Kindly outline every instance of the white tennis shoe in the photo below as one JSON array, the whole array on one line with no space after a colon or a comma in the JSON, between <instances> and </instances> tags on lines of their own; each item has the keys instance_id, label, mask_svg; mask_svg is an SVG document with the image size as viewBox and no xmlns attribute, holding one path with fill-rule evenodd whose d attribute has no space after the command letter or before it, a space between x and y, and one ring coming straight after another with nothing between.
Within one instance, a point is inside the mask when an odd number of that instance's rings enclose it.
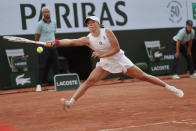
<instances>
[{"instance_id":1,"label":"white tennis shoe","mask_svg":"<svg viewBox=\"0 0 196 131\"><path fill-rule=\"evenodd\" d=\"M172 76L172 79L176 80L181 78L180 77L180 76L176 74Z\"/></svg>"},{"instance_id":2,"label":"white tennis shoe","mask_svg":"<svg viewBox=\"0 0 196 131\"><path fill-rule=\"evenodd\" d=\"M194 74L190 75L190 78L196 78L196 73L192 73Z\"/></svg>"},{"instance_id":3,"label":"white tennis shoe","mask_svg":"<svg viewBox=\"0 0 196 131\"><path fill-rule=\"evenodd\" d=\"M36 92L41 92L42 90L41 85L39 83L36 87Z\"/></svg>"},{"instance_id":4,"label":"white tennis shoe","mask_svg":"<svg viewBox=\"0 0 196 131\"><path fill-rule=\"evenodd\" d=\"M184 96L184 92L180 89L177 89L177 88L173 86L167 85L166 87L168 90L172 92L180 98L182 98Z\"/></svg>"},{"instance_id":5,"label":"white tennis shoe","mask_svg":"<svg viewBox=\"0 0 196 131\"><path fill-rule=\"evenodd\" d=\"M63 104L63 110L68 111L70 110L71 106L70 102L66 99L65 98L61 98L60 100Z\"/></svg>"},{"instance_id":6,"label":"white tennis shoe","mask_svg":"<svg viewBox=\"0 0 196 131\"><path fill-rule=\"evenodd\" d=\"M176 91L174 91L174 95L175 94L180 98L182 98L184 96L184 92L180 89L176 89Z\"/></svg>"}]
</instances>

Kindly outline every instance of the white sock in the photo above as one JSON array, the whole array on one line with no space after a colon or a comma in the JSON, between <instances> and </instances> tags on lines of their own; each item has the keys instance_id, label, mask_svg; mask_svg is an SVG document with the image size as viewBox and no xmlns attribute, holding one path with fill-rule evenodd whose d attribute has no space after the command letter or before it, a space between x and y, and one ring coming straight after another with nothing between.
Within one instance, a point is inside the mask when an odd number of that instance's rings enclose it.
<instances>
[{"instance_id":1,"label":"white sock","mask_svg":"<svg viewBox=\"0 0 196 131\"><path fill-rule=\"evenodd\" d=\"M69 101L69 104L72 105L75 101L74 97L73 99L72 97Z\"/></svg>"}]
</instances>

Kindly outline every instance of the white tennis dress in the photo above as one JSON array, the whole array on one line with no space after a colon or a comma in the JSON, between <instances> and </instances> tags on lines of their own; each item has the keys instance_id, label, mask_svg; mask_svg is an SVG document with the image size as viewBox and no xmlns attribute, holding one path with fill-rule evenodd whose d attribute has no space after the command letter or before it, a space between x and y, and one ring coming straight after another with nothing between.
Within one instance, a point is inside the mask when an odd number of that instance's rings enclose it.
<instances>
[{"instance_id":1,"label":"white tennis dress","mask_svg":"<svg viewBox=\"0 0 196 131\"><path fill-rule=\"evenodd\" d=\"M100 58L100 60L101 61L97 62L96 67L99 66L103 69L111 73L117 73L126 72L128 68L134 65L124 54L124 51L120 49L121 50L117 53L113 55L108 57ZM89 41L90 41L89 47L93 50L99 53L99 54L103 54L107 52L112 49L111 43L110 43L105 31L106 30L105 28L101 28L100 35L97 37L92 36L91 32L87 37L89 37Z\"/></svg>"}]
</instances>

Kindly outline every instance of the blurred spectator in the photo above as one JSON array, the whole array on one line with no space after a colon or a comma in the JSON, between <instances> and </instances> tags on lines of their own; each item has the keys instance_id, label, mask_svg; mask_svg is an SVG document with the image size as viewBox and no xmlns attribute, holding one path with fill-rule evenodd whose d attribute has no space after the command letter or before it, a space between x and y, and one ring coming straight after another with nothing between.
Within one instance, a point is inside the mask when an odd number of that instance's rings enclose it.
<instances>
[{"instance_id":1,"label":"blurred spectator","mask_svg":"<svg viewBox=\"0 0 196 131\"><path fill-rule=\"evenodd\" d=\"M49 65L52 64L54 74L58 74L59 72L58 56L57 47L55 46L51 48L45 47L43 47L44 51L40 54L39 59L38 80L36 88L36 91L42 91L41 87L43 83L47 78L50 67ZM43 19L39 21L39 22L36 27L35 36L35 41L40 41L44 42L48 41L55 40L56 24L55 22L51 20L50 16L50 12L49 8L45 7L43 7L42 10Z\"/></svg>"},{"instance_id":2,"label":"blurred spectator","mask_svg":"<svg viewBox=\"0 0 196 131\"><path fill-rule=\"evenodd\" d=\"M172 69L173 73L172 79L180 79L179 75L177 73L177 69L179 60L180 52L186 58L189 71L190 75L190 78L196 78L196 73L194 73L194 67L192 57L191 51L192 45L193 40L195 36L195 32L192 27L193 27L193 22L191 20L187 20L186 23L186 27L183 28L179 30L177 34L173 37L172 44L172 53L174 54L173 71Z\"/></svg>"}]
</instances>

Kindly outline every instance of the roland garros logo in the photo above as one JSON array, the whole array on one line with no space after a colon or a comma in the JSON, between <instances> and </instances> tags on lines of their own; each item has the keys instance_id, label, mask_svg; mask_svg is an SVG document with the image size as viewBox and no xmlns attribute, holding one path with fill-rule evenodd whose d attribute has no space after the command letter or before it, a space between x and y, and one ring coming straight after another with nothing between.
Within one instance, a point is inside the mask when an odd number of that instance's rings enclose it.
<instances>
[{"instance_id":1,"label":"roland garros logo","mask_svg":"<svg viewBox=\"0 0 196 131\"><path fill-rule=\"evenodd\" d=\"M169 2L167 6L169 13L169 20L173 23L179 23L182 19L183 18L181 14L182 4L179 2L174 0L170 2Z\"/></svg>"}]
</instances>

